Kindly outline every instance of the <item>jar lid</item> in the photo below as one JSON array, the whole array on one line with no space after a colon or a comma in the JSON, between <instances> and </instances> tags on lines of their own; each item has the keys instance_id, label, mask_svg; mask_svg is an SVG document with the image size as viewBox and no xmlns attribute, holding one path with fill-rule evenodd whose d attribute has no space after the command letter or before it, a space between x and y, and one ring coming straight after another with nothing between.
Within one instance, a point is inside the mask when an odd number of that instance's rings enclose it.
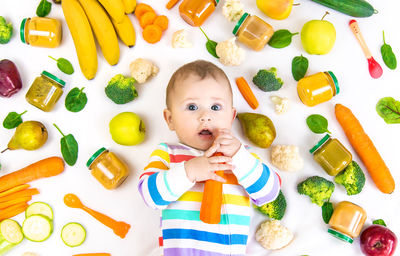
<instances>
[{"instance_id":1,"label":"jar lid","mask_svg":"<svg viewBox=\"0 0 400 256\"><path fill-rule=\"evenodd\" d=\"M43 75L53 80L58 83L63 87L65 86L65 81L64 81L60 79L54 75L46 71L43 71L42 74Z\"/></svg>"},{"instance_id":2,"label":"jar lid","mask_svg":"<svg viewBox=\"0 0 400 256\"><path fill-rule=\"evenodd\" d=\"M335 230L331 228L329 228L328 230L328 234L329 233L335 237L343 241L347 242L351 244L353 243L353 238L352 238L349 236Z\"/></svg>"},{"instance_id":3,"label":"jar lid","mask_svg":"<svg viewBox=\"0 0 400 256\"><path fill-rule=\"evenodd\" d=\"M338 81L336 77L332 71L328 71L328 73L332 79L334 83L336 91L336 94L335 95L339 94L340 89L338 83Z\"/></svg>"},{"instance_id":4,"label":"jar lid","mask_svg":"<svg viewBox=\"0 0 400 256\"><path fill-rule=\"evenodd\" d=\"M236 25L232 33L235 35L236 35L240 27L244 21L249 15L246 11L239 20Z\"/></svg>"},{"instance_id":5,"label":"jar lid","mask_svg":"<svg viewBox=\"0 0 400 256\"><path fill-rule=\"evenodd\" d=\"M310 153L312 154L326 142L331 136L328 134L326 134L314 147L309 150Z\"/></svg>"},{"instance_id":6,"label":"jar lid","mask_svg":"<svg viewBox=\"0 0 400 256\"><path fill-rule=\"evenodd\" d=\"M219 0L215 0L216 4L216 6L219 2Z\"/></svg>"},{"instance_id":7,"label":"jar lid","mask_svg":"<svg viewBox=\"0 0 400 256\"><path fill-rule=\"evenodd\" d=\"M87 162L87 164L86 162L87 167L91 167L90 166L97 157L107 149L103 147L101 148L95 152Z\"/></svg>"},{"instance_id":8,"label":"jar lid","mask_svg":"<svg viewBox=\"0 0 400 256\"><path fill-rule=\"evenodd\" d=\"M25 36L25 25L28 18L24 18L21 23L20 30L20 38L23 43L26 43Z\"/></svg>"}]
</instances>

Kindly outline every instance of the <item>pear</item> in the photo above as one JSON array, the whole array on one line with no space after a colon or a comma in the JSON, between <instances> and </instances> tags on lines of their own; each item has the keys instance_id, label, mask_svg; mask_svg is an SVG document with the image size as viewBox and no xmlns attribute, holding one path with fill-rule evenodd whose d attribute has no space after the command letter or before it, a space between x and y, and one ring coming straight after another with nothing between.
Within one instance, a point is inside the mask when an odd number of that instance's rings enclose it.
<instances>
[{"instance_id":1,"label":"pear","mask_svg":"<svg viewBox=\"0 0 400 256\"><path fill-rule=\"evenodd\" d=\"M273 122L266 116L261 114L253 113L239 113L237 116L240 122L245 134L249 140L257 146L263 148L267 148L271 145L274 140L276 136L276 131Z\"/></svg>"},{"instance_id":2,"label":"pear","mask_svg":"<svg viewBox=\"0 0 400 256\"><path fill-rule=\"evenodd\" d=\"M9 142L7 148L0 153L2 153L8 149L10 150L21 149L31 150L35 150L39 148L46 142L48 137L48 133L46 128L41 122L35 121L26 121L18 125L13 136Z\"/></svg>"}]
</instances>

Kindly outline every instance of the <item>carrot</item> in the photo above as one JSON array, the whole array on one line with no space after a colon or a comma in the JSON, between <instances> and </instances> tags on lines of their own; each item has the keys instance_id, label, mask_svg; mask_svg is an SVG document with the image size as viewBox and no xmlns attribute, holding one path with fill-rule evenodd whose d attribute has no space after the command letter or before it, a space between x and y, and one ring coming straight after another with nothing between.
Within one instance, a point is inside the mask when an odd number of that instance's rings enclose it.
<instances>
[{"instance_id":1,"label":"carrot","mask_svg":"<svg viewBox=\"0 0 400 256\"><path fill-rule=\"evenodd\" d=\"M22 184L24 184L41 178L54 176L59 174L63 172L64 168L64 162L62 158L58 157L48 157L50 158L43 159L17 171L11 173L0 177L0 192L4 191Z\"/></svg>"},{"instance_id":2,"label":"carrot","mask_svg":"<svg viewBox=\"0 0 400 256\"><path fill-rule=\"evenodd\" d=\"M168 16L162 15L160 15L156 17L153 23L153 24L158 26L163 30L161 31L165 31L168 27L169 21L167 17Z\"/></svg>"},{"instance_id":3,"label":"carrot","mask_svg":"<svg viewBox=\"0 0 400 256\"><path fill-rule=\"evenodd\" d=\"M140 25L143 29L148 25L152 25L155 20L157 16L154 11L149 11L141 15L141 16L139 20Z\"/></svg>"},{"instance_id":4,"label":"carrot","mask_svg":"<svg viewBox=\"0 0 400 256\"><path fill-rule=\"evenodd\" d=\"M145 27L142 33L143 37L146 42L154 44L155 43L159 41L160 41L162 34L162 29L158 26L153 24Z\"/></svg>"},{"instance_id":5,"label":"carrot","mask_svg":"<svg viewBox=\"0 0 400 256\"><path fill-rule=\"evenodd\" d=\"M0 202L0 210L3 209L4 209L13 205L30 201L32 198L32 196L23 196L25 197L21 197L7 201L3 202Z\"/></svg>"},{"instance_id":6,"label":"carrot","mask_svg":"<svg viewBox=\"0 0 400 256\"><path fill-rule=\"evenodd\" d=\"M26 189L31 186L28 184L22 184L7 190L1 193L0 194L0 198L13 193L16 192Z\"/></svg>"},{"instance_id":7,"label":"carrot","mask_svg":"<svg viewBox=\"0 0 400 256\"><path fill-rule=\"evenodd\" d=\"M236 82L237 86L243 97L250 106L253 109L257 109L257 108L259 105L257 98L255 96L246 80L242 77L238 77L240 78L236 78Z\"/></svg>"},{"instance_id":8,"label":"carrot","mask_svg":"<svg viewBox=\"0 0 400 256\"><path fill-rule=\"evenodd\" d=\"M384 193L392 193L395 187L395 183L390 171L381 157L368 135L366 134L357 118L353 114L350 109L340 104L335 104L335 114L337 119L340 124L353 148L360 158L368 171L376 186Z\"/></svg>"},{"instance_id":9,"label":"carrot","mask_svg":"<svg viewBox=\"0 0 400 256\"><path fill-rule=\"evenodd\" d=\"M84 253L82 254L76 254L72 256L111 256L111 254L109 253Z\"/></svg>"},{"instance_id":10,"label":"carrot","mask_svg":"<svg viewBox=\"0 0 400 256\"><path fill-rule=\"evenodd\" d=\"M135 13L134 13L138 20L140 20L141 16L146 13L146 12L151 11L155 13L154 9L149 5L144 3L141 3L137 4L137 5L135 9Z\"/></svg>"},{"instance_id":11,"label":"carrot","mask_svg":"<svg viewBox=\"0 0 400 256\"><path fill-rule=\"evenodd\" d=\"M166 8L169 10L173 8L180 0L171 0L169 1L168 1L167 5L166 3Z\"/></svg>"},{"instance_id":12,"label":"carrot","mask_svg":"<svg viewBox=\"0 0 400 256\"><path fill-rule=\"evenodd\" d=\"M38 189L34 188L32 189L27 189L17 192L14 193L0 198L0 203L15 199L22 197L30 196L34 195L39 194L39 193Z\"/></svg>"},{"instance_id":13,"label":"carrot","mask_svg":"<svg viewBox=\"0 0 400 256\"><path fill-rule=\"evenodd\" d=\"M26 203L21 203L14 205L5 209L0 211L0 221L5 220L3 219L11 218L25 211L28 206L28 204Z\"/></svg>"}]
</instances>

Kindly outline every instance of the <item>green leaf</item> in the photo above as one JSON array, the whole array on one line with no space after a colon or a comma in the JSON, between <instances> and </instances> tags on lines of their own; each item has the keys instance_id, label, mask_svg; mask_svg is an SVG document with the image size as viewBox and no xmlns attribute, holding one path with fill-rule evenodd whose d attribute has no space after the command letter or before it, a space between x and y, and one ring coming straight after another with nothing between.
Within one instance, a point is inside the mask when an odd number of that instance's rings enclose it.
<instances>
[{"instance_id":1,"label":"green leaf","mask_svg":"<svg viewBox=\"0 0 400 256\"><path fill-rule=\"evenodd\" d=\"M283 48L289 46L292 40L292 37L295 35L299 34L298 32L294 33L292 33L288 30L284 29L282 29L274 32L273 36L270 39L268 43L271 47L278 48Z\"/></svg>"},{"instance_id":2,"label":"green leaf","mask_svg":"<svg viewBox=\"0 0 400 256\"><path fill-rule=\"evenodd\" d=\"M82 110L85 106L87 102L87 97L85 93L83 91L84 87L83 86L80 90L78 87L74 87L76 88L71 89L67 95L65 99L65 105L66 109L72 112L78 112Z\"/></svg>"},{"instance_id":3,"label":"green leaf","mask_svg":"<svg viewBox=\"0 0 400 256\"><path fill-rule=\"evenodd\" d=\"M3 127L7 129L11 129L15 128L24 121L22 119L21 117L23 114L27 112L28 111L25 111L20 114L19 114L15 112L10 112L6 117L3 122Z\"/></svg>"},{"instance_id":4,"label":"green leaf","mask_svg":"<svg viewBox=\"0 0 400 256\"><path fill-rule=\"evenodd\" d=\"M394 54L390 45L386 44L385 39L384 30L383 32L383 40L384 44L381 47L381 52L383 60L387 67L394 70L397 66L397 62L395 54Z\"/></svg>"},{"instance_id":5,"label":"green leaf","mask_svg":"<svg viewBox=\"0 0 400 256\"><path fill-rule=\"evenodd\" d=\"M41 17L45 17L46 16L50 13L51 9L52 3L45 0L41 0L36 10L36 12L37 16Z\"/></svg>"},{"instance_id":6,"label":"green leaf","mask_svg":"<svg viewBox=\"0 0 400 256\"><path fill-rule=\"evenodd\" d=\"M330 133L327 128L328 127L328 123L327 119L322 116L317 114L314 114L307 117L306 121L308 126L312 132L319 134L327 132Z\"/></svg>"},{"instance_id":7,"label":"green leaf","mask_svg":"<svg viewBox=\"0 0 400 256\"><path fill-rule=\"evenodd\" d=\"M309 65L308 59L301 55L302 56L297 56L293 58L292 63L292 74L295 80L298 81L305 76L306 73Z\"/></svg>"},{"instance_id":8,"label":"green leaf","mask_svg":"<svg viewBox=\"0 0 400 256\"><path fill-rule=\"evenodd\" d=\"M217 42L214 41L209 39L205 32L200 28L202 27L199 27L200 29L207 39L206 46L207 51L213 56L216 58L220 58L219 57L216 53L216 50Z\"/></svg>"},{"instance_id":9,"label":"green leaf","mask_svg":"<svg viewBox=\"0 0 400 256\"><path fill-rule=\"evenodd\" d=\"M373 223L373 224L385 226L386 227L387 226L383 219L376 219L378 220L374 220Z\"/></svg>"},{"instance_id":10,"label":"green leaf","mask_svg":"<svg viewBox=\"0 0 400 256\"><path fill-rule=\"evenodd\" d=\"M63 58L56 59L50 56L48 56L52 59L56 61L57 61L57 67L63 72L70 75L70 74L74 73L74 70L72 65L67 59Z\"/></svg>"},{"instance_id":11,"label":"green leaf","mask_svg":"<svg viewBox=\"0 0 400 256\"><path fill-rule=\"evenodd\" d=\"M65 161L68 165L72 166L76 163L78 156L78 144L73 135L69 134L65 136L55 123L54 125L61 134L63 136L60 141L61 147L61 152L63 157Z\"/></svg>"},{"instance_id":12,"label":"green leaf","mask_svg":"<svg viewBox=\"0 0 400 256\"><path fill-rule=\"evenodd\" d=\"M322 216L325 223L328 224L331 217L334 209L333 210L333 206L331 202L324 202L324 204L322 206Z\"/></svg>"},{"instance_id":13,"label":"green leaf","mask_svg":"<svg viewBox=\"0 0 400 256\"><path fill-rule=\"evenodd\" d=\"M391 97L384 97L379 100L376 106L376 110L379 115L383 118L385 122L389 124L393 124L400 123L400 101L398 101Z\"/></svg>"}]
</instances>

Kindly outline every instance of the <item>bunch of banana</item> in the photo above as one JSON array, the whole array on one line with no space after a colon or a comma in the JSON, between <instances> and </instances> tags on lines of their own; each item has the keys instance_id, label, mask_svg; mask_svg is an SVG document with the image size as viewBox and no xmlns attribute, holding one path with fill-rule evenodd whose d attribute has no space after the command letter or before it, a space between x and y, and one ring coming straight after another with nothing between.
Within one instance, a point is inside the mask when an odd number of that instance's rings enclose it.
<instances>
[{"instance_id":1,"label":"bunch of banana","mask_svg":"<svg viewBox=\"0 0 400 256\"><path fill-rule=\"evenodd\" d=\"M97 52L94 38L95 36L105 59L110 65L114 65L118 63L120 54L117 34L123 43L130 47L134 46L136 41L135 31L132 23L127 14L133 12L136 6L136 0L62 0L61 4L65 19L73 39L81 70L85 77L89 80L95 77L97 70Z\"/></svg>"}]
</instances>

